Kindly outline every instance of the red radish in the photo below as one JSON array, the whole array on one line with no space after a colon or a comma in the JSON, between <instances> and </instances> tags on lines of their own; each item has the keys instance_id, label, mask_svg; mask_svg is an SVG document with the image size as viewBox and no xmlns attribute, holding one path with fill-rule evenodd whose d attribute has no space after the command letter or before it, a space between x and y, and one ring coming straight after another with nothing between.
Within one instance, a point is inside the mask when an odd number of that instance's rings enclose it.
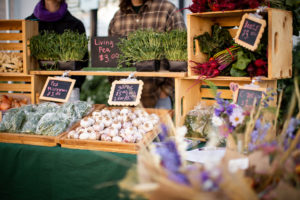
<instances>
[{"instance_id":1,"label":"red radish","mask_svg":"<svg viewBox=\"0 0 300 200\"><path fill-rule=\"evenodd\" d=\"M257 61L256 59L254 63L256 67L262 67L266 65L268 63L266 62L261 59L257 59Z\"/></svg>"},{"instance_id":2,"label":"red radish","mask_svg":"<svg viewBox=\"0 0 300 200\"><path fill-rule=\"evenodd\" d=\"M264 68L257 68L256 71L256 76L262 76L266 75L266 70L265 72Z\"/></svg>"}]
</instances>

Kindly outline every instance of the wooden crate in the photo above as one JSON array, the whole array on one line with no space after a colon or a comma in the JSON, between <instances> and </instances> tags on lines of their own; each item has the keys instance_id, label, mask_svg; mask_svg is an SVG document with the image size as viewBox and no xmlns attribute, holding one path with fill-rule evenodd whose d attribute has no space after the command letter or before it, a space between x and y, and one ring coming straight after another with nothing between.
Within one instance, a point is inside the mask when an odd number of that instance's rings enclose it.
<instances>
[{"instance_id":1,"label":"wooden crate","mask_svg":"<svg viewBox=\"0 0 300 200\"><path fill-rule=\"evenodd\" d=\"M68 132L63 133L60 138L59 141L62 147L76 149L82 149L95 150L113 152L125 153L132 154L137 154L141 146L145 146L152 142L155 137L157 136L157 132L156 131L152 131L150 132L149 132L144 136L143 140L138 143L129 143L109 142L97 140L88 140L72 139L68 139L67 136ZM166 115L167 115L171 114L169 110L161 109L146 109L144 110L150 114L153 113L157 114L162 120ZM80 122L79 122L73 126L71 130L75 130L76 128L80 126Z\"/></svg>"},{"instance_id":2,"label":"wooden crate","mask_svg":"<svg viewBox=\"0 0 300 200\"><path fill-rule=\"evenodd\" d=\"M292 49L293 45L292 40L292 15L290 11L268 8L267 10L268 46L268 78L271 79L290 78L292 75ZM222 11L218 12L209 12L188 14L187 19L188 48L188 60L196 61L201 63L207 61L207 57L205 54L201 53L198 45L195 46L195 53L194 50L193 38L206 32L211 33L211 26L217 23L223 27L234 27L239 26L243 15L246 13L252 13L256 11L256 9L250 9L248 10ZM188 70L188 76L198 76L190 69L194 64L189 61ZM238 29L229 29L231 36L235 37Z\"/></svg>"},{"instance_id":3,"label":"wooden crate","mask_svg":"<svg viewBox=\"0 0 300 200\"><path fill-rule=\"evenodd\" d=\"M175 79L175 122L176 126L183 126L186 114L202 101L203 101L208 105L212 105L216 102L213 95L210 90L209 86L203 81L196 85L195 85L197 80L193 79L181 79L177 78L179 79ZM233 94L228 85L232 82L236 83L242 86L242 85L251 83L251 80L249 78L248 80L241 78L234 81L229 78L226 80L219 78L220 79L214 78L216 79L211 80L218 88L217 92L221 92L221 98L227 99L229 100L233 99ZM258 83L259 86L265 88L272 88L277 89L277 80L264 80Z\"/></svg>"},{"instance_id":4,"label":"wooden crate","mask_svg":"<svg viewBox=\"0 0 300 200\"><path fill-rule=\"evenodd\" d=\"M29 99L30 100L29 104L30 103L34 104L36 101L34 84L35 86L35 80L34 76L30 75L6 76L2 74L0 74L0 95L5 94L10 96L22 98L24 97Z\"/></svg>"},{"instance_id":5,"label":"wooden crate","mask_svg":"<svg viewBox=\"0 0 300 200\"><path fill-rule=\"evenodd\" d=\"M13 133L5 133L1 132L0 135L0 142L7 143L27 144L31 145L48 146L54 146L58 145L59 141L59 139L63 133L62 133L57 136L49 136L33 134L23 134ZM101 109L106 106L102 104L99 104L92 109L90 113L94 110L97 109Z\"/></svg>"},{"instance_id":6,"label":"wooden crate","mask_svg":"<svg viewBox=\"0 0 300 200\"><path fill-rule=\"evenodd\" d=\"M37 68L37 62L31 57L28 45L29 43L29 39L33 36L38 34L38 22L34 21L22 20L0 20L0 51L9 53L13 52L19 54L23 59L23 72L20 74L29 74L29 70ZM9 73L18 75L19 73Z\"/></svg>"}]
</instances>

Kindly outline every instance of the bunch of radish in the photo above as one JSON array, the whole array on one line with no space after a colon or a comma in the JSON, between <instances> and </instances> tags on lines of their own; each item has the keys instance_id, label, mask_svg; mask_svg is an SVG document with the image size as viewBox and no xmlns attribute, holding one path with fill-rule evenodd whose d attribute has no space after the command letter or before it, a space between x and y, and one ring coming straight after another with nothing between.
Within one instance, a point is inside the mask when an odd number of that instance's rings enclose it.
<instances>
[{"instance_id":1,"label":"bunch of radish","mask_svg":"<svg viewBox=\"0 0 300 200\"><path fill-rule=\"evenodd\" d=\"M208 62L202 63L198 63L194 61L189 61L197 65L192 67L192 71L197 74L202 78L212 78L218 76L222 70L223 70L234 61L237 59L237 53L240 47L236 45L231 46L231 47L217 53L211 58L210 58Z\"/></svg>"}]
</instances>

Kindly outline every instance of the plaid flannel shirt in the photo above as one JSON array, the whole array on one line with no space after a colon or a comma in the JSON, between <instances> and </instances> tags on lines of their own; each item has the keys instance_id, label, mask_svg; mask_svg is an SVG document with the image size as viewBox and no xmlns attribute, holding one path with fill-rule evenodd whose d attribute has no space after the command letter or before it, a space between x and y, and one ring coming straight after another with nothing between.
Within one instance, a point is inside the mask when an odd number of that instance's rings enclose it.
<instances>
[{"instance_id":1,"label":"plaid flannel shirt","mask_svg":"<svg viewBox=\"0 0 300 200\"><path fill-rule=\"evenodd\" d=\"M166 0L148 0L140 9L136 14L132 7L127 7L128 13L122 13L119 9L116 13L110 23L109 28L109 35L123 36L127 36L131 32L141 29L143 30L148 29L152 29L159 32L163 32L172 30L177 29L185 29L186 27L181 13L177 9L174 5ZM144 107L154 107L160 95L160 91L165 91L172 99L173 97L174 80L170 78L141 78L144 83L143 91L141 99Z\"/></svg>"},{"instance_id":2,"label":"plaid flannel shirt","mask_svg":"<svg viewBox=\"0 0 300 200\"><path fill-rule=\"evenodd\" d=\"M185 29L185 24L181 13L177 9L174 5L166 0L147 0L141 8L137 14L131 6L127 8L128 12L127 14L120 11L121 10L117 11L110 23L109 28L109 35L127 36L129 33L139 29L152 29L160 32L169 31L175 29Z\"/></svg>"}]
</instances>

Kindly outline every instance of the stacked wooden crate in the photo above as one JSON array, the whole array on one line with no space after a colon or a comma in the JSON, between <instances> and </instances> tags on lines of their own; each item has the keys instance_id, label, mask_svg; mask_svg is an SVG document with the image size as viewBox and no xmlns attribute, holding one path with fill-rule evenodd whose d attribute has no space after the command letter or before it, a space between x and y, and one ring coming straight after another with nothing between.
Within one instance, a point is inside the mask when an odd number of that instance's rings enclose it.
<instances>
[{"instance_id":1,"label":"stacked wooden crate","mask_svg":"<svg viewBox=\"0 0 300 200\"><path fill-rule=\"evenodd\" d=\"M0 95L4 93L15 96L25 97L29 97L31 103L35 103L35 96L34 77L31 75L29 75L29 71L35 68L37 63L30 55L28 44L31 37L38 34L38 23L33 21L21 20L0 20L0 52L9 55L13 54L19 56L23 62L23 67L17 72L14 70L8 70L4 72L0 72Z\"/></svg>"},{"instance_id":2,"label":"stacked wooden crate","mask_svg":"<svg viewBox=\"0 0 300 200\"><path fill-rule=\"evenodd\" d=\"M291 12L272 8L268 8L266 14L268 30L268 75L259 82L255 83L264 88L277 88L277 79L290 78L292 74L292 16ZM198 13L188 14L187 19L188 43L188 60L201 63L207 61L207 55L201 53L198 45L194 46L193 38L206 32L211 33L211 25L218 24L223 27L230 27L229 31L232 37L234 38L237 32L237 28L240 24L242 17L245 13L252 13L256 12L256 9L251 9L249 10L242 10ZM208 105L212 105L215 101L208 88L205 82L198 80L198 76L191 70L193 63L189 62L188 69L188 77L181 79L175 79L175 104L176 126L183 125L186 114L192 109L201 101L205 101ZM214 83L215 83L221 93L221 97L228 99L232 99L232 92L229 88L229 84L232 82L238 83L240 85L251 83L251 77L245 77L217 76L219 77L208 79Z\"/></svg>"}]
</instances>

